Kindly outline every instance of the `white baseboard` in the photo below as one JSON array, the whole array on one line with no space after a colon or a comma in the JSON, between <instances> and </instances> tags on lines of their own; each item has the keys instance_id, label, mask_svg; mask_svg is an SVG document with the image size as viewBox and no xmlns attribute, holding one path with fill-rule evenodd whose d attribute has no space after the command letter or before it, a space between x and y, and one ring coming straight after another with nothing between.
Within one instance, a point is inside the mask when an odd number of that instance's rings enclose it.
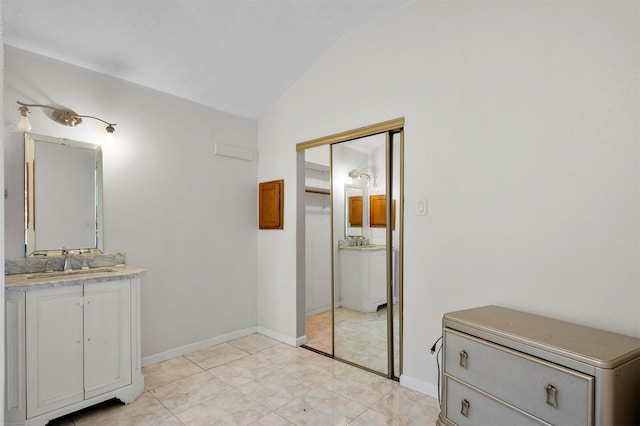
<instances>
[{"instance_id":1,"label":"white baseboard","mask_svg":"<svg viewBox=\"0 0 640 426\"><path fill-rule=\"evenodd\" d=\"M426 383L416 379L404 374L400 376L400 384L408 388L427 395L437 399L438 397L438 388L432 384Z\"/></svg>"},{"instance_id":2,"label":"white baseboard","mask_svg":"<svg viewBox=\"0 0 640 426\"><path fill-rule=\"evenodd\" d=\"M305 318L311 316L323 313L329 311L331 311L332 307L330 305L328 306L323 307L308 311L305 314Z\"/></svg>"},{"instance_id":3,"label":"white baseboard","mask_svg":"<svg viewBox=\"0 0 640 426\"><path fill-rule=\"evenodd\" d=\"M300 346L299 340L304 338L306 344L306 336L299 338L294 338L272 330L263 327L257 326L257 332L261 334L274 339L295 347Z\"/></svg>"},{"instance_id":4,"label":"white baseboard","mask_svg":"<svg viewBox=\"0 0 640 426\"><path fill-rule=\"evenodd\" d=\"M171 349L167 351L148 356L142 358L142 366L144 367L164 361L212 346L223 343L259 332L257 327L254 326L213 338L202 341Z\"/></svg>"}]
</instances>

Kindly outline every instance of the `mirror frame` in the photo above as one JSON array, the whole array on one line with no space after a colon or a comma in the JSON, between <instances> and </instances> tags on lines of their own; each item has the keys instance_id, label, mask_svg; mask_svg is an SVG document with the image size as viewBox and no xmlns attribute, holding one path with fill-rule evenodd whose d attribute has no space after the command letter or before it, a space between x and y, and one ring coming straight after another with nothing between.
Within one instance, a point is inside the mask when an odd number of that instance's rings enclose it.
<instances>
[{"instance_id":1,"label":"mirror frame","mask_svg":"<svg viewBox=\"0 0 640 426\"><path fill-rule=\"evenodd\" d=\"M25 223L25 257L36 256L61 253L61 248L36 248L36 228L35 224L36 214L35 185L35 145L38 141L69 146L76 148L91 150L95 152L95 181L94 186L96 231L94 240L96 244L92 247L65 247L64 249L84 253L99 254L103 252L103 178L102 149L100 145L68 139L30 133L24 133L25 165L24 175L25 179Z\"/></svg>"}]
</instances>

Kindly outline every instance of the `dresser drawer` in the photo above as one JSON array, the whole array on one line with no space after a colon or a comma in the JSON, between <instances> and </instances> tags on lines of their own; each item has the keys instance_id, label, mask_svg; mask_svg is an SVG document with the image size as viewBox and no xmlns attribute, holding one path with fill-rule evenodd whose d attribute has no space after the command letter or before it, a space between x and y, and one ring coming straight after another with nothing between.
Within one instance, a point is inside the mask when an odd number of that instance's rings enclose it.
<instances>
[{"instance_id":1,"label":"dresser drawer","mask_svg":"<svg viewBox=\"0 0 640 426\"><path fill-rule=\"evenodd\" d=\"M444 371L446 375L452 376L551 424L593 425L593 377L543 361L503 347L450 330L445 330L445 338Z\"/></svg>"},{"instance_id":2,"label":"dresser drawer","mask_svg":"<svg viewBox=\"0 0 640 426\"><path fill-rule=\"evenodd\" d=\"M474 425L481 426L491 425L494 426L526 426L546 424L542 422L538 422L511 408L450 378L445 377L446 400L445 415L446 419L460 426Z\"/></svg>"}]
</instances>

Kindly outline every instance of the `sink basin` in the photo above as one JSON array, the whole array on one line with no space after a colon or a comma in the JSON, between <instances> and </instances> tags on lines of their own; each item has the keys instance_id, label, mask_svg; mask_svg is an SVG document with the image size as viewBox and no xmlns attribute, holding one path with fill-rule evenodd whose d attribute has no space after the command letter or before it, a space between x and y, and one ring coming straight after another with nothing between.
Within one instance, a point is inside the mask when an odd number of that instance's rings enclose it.
<instances>
[{"instance_id":1,"label":"sink basin","mask_svg":"<svg viewBox=\"0 0 640 426\"><path fill-rule=\"evenodd\" d=\"M34 274L27 276L27 279L52 278L57 277L61 277L81 275L100 273L105 273L116 272L116 269L108 268L94 268L96 269L81 270L63 271L49 272Z\"/></svg>"}]
</instances>

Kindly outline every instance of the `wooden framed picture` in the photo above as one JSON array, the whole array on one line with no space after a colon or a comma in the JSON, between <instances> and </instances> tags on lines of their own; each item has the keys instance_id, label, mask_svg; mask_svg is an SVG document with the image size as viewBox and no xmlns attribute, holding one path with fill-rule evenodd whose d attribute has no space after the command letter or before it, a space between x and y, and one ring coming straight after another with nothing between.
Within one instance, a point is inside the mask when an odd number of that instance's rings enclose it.
<instances>
[{"instance_id":1,"label":"wooden framed picture","mask_svg":"<svg viewBox=\"0 0 640 426\"><path fill-rule=\"evenodd\" d=\"M259 229L283 229L284 188L284 180L279 180L259 183Z\"/></svg>"}]
</instances>

